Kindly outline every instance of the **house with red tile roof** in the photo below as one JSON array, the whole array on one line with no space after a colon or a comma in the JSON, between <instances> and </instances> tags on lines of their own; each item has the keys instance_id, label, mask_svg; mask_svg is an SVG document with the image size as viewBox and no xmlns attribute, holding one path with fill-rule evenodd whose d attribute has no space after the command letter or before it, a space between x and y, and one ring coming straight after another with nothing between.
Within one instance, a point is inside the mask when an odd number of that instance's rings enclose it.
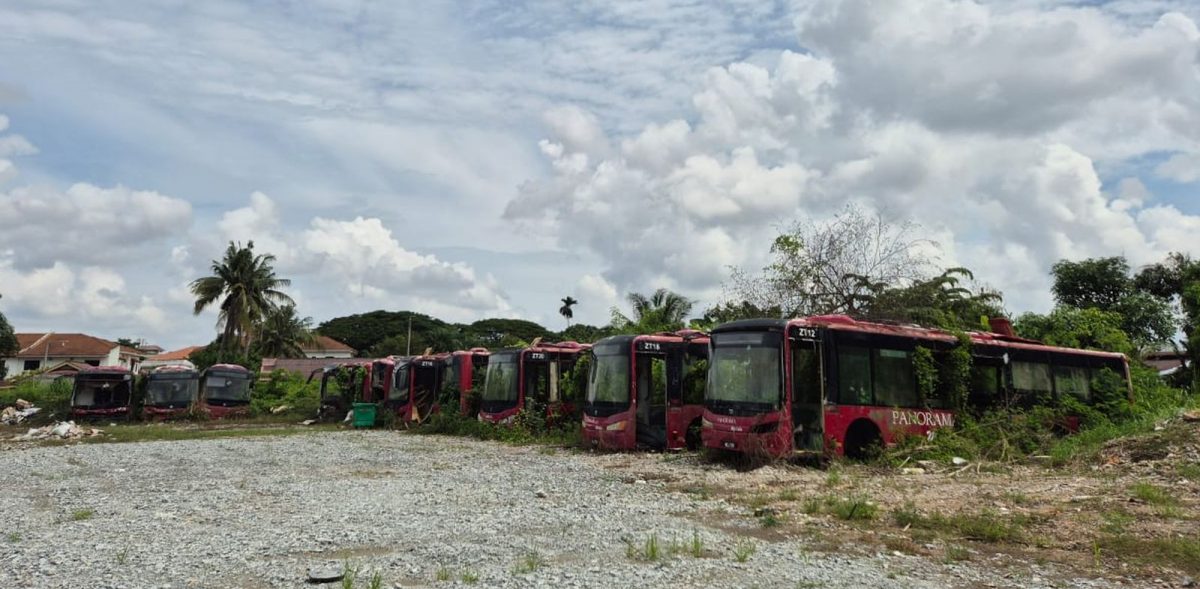
<instances>
[{"instance_id":1,"label":"house with red tile roof","mask_svg":"<svg viewBox=\"0 0 1200 589\"><path fill-rule=\"evenodd\" d=\"M134 348L120 345L115 342L86 334L49 332L45 333L15 333L20 349L14 356L2 359L7 369L8 378L32 371L52 371L63 365L118 366L135 371L147 354Z\"/></svg>"},{"instance_id":2,"label":"house with red tile roof","mask_svg":"<svg viewBox=\"0 0 1200 589\"><path fill-rule=\"evenodd\" d=\"M196 351L203 349L205 346L197 345L160 353L148 357L141 364L139 369L143 372L147 372L154 368L162 366L182 366L195 368L194 364L189 360L190 355Z\"/></svg>"},{"instance_id":3,"label":"house with red tile roof","mask_svg":"<svg viewBox=\"0 0 1200 589\"><path fill-rule=\"evenodd\" d=\"M355 350L347 345L337 340L327 336L321 335L315 335L314 343L303 345L302 348L307 358L328 358L349 359L355 356Z\"/></svg>"}]
</instances>

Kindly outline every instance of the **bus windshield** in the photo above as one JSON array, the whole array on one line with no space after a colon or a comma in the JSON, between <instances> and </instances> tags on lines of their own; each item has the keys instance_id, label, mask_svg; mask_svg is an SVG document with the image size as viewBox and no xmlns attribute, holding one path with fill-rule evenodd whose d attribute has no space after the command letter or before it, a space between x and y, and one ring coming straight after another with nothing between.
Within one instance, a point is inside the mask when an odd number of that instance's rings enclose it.
<instances>
[{"instance_id":1,"label":"bus windshield","mask_svg":"<svg viewBox=\"0 0 1200 589\"><path fill-rule=\"evenodd\" d=\"M712 410L727 412L762 412L780 408L781 390L781 365L780 360L781 336L774 332L730 332L713 334L713 351L709 369L706 402Z\"/></svg>"},{"instance_id":2,"label":"bus windshield","mask_svg":"<svg viewBox=\"0 0 1200 589\"><path fill-rule=\"evenodd\" d=\"M249 399L250 380L247 376L232 374L214 374L206 377L205 384L205 398L209 401L216 401L220 403L247 403Z\"/></svg>"},{"instance_id":3,"label":"bus windshield","mask_svg":"<svg viewBox=\"0 0 1200 589\"><path fill-rule=\"evenodd\" d=\"M407 361L396 365L394 370L392 387L388 397L388 401L407 401L409 396L410 380L410 365Z\"/></svg>"},{"instance_id":4,"label":"bus windshield","mask_svg":"<svg viewBox=\"0 0 1200 589\"><path fill-rule=\"evenodd\" d=\"M630 404L630 358L624 346L597 346L587 384L587 406L606 406L610 408L624 408Z\"/></svg>"},{"instance_id":5,"label":"bus windshield","mask_svg":"<svg viewBox=\"0 0 1200 589\"><path fill-rule=\"evenodd\" d=\"M481 400L485 409L489 412L516 405L519 396L518 385L518 363L519 351L492 355L488 363Z\"/></svg>"},{"instance_id":6,"label":"bus windshield","mask_svg":"<svg viewBox=\"0 0 1200 589\"><path fill-rule=\"evenodd\" d=\"M187 405L196 397L199 385L198 377L194 374L179 374L168 376L160 376L152 375L148 376L145 395L145 401L147 405L158 406Z\"/></svg>"}]
</instances>

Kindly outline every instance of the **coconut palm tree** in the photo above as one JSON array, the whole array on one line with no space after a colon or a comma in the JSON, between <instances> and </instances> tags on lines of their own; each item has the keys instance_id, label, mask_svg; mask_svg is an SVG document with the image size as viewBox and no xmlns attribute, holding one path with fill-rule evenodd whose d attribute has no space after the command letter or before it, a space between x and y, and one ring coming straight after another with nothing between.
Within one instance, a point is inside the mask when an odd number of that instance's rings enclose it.
<instances>
[{"instance_id":1,"label":"coconut palm tree","mask_svg":"<svg viewBox=\"0 0 1200 589\"><path fill-rule=\"evenodd\" d=\"M262 323L256 344L259 352L264 357L293 358L301 358L305 357L304 346L315 342L316 338L312 330L312 318L298 316L294 305L286 304L270 308Z\"/></svg>"},{"instance_id":2,"label":"coconut palm tree","mask_svg":"<svg viewBox=\"0 0 1200 589\"><path fill-rule=\"evenodd\" d=\"M276 277L273 267L274 256L270 254L255 255L252 240L244 248L231 240L221 260L212 260L212 275L196 279L190 283L190 290L196 297L193 314L199 315L206 308L220 301L217 327L222 333L220 340L224 350L236 345L242 352L247 349L258 325L276 305L294 305L294 301L279 289L290 285L290 280Z\"/></svg>"},{"instance_id":3,"label":"coconut palm tree","mask_svg":"<svg viewBox=\"0 0 1200 589\"><path fill-rule=\"evenodd\" d=\"M560 315L562 316L567 320L568 328L570 327L570 323L573 318L573 311L572 307L579 302L571 296L568 296L561 299L562 305L559 310Z\"/></svg>"},{"instance_id":4,"label":"coconut palm tree","mask_svg":"<svg viewBox=\"0 0 1200 589\"><path fill-rule=\"evenodd\" d=\"M624 332L650 333L661 331L675 331L683 328L687 317L693 308L694 302L665 288L659 288L649 298L639 293L629 293L626 297L633 311L632 318L625 315L616 308L612 308L613 327Z\"/></svg>"}]
</instances>

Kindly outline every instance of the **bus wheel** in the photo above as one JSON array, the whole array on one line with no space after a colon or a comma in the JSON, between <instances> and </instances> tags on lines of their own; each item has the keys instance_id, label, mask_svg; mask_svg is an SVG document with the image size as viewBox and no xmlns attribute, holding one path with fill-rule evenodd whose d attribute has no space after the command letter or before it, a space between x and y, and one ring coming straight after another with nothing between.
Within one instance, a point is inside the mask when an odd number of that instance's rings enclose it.
<instances>
[{"instance_id":1,"label":"bus wheel","mask_svg":"<svg viewBox=\"0 0 1200 589\"><path fill-rule=\"evenodd\" d=\"M696 451L702 446L701 429L701 421L698 419L690 423L685 434L685 440L686 448L690 451Z\"/></svg>"},{"instance_id":2,"label":"bus wheel","mask_svg":"<svg viewBox=\"0 0 1200 589\"><path fill-rule=\"evenodd\" d=\"M860 419L851 424L847 431L845 436L844 453L846 457L857 460L863 460L876 455L882 447L882 438L879 428L871 421L864 419Z\"/></svg>"}]
</instances>

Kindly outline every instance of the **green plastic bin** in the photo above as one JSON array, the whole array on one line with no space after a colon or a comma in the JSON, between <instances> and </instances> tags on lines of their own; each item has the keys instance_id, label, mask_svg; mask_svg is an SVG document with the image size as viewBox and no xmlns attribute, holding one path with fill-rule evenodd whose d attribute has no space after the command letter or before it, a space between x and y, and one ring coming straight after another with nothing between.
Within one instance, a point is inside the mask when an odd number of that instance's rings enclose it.
<instances>
[{"instance_id":1,"label":"green plastic bin","mask_svg":"<svg viewBox=\"0 0 1200 589\"><path fill-rule=\"evenodd\" d=\"M377 410L377 406L372 403L353 403L353 427L358 428L367 428L374 427L376 422Z\"/></svg>"}]
</instances>

